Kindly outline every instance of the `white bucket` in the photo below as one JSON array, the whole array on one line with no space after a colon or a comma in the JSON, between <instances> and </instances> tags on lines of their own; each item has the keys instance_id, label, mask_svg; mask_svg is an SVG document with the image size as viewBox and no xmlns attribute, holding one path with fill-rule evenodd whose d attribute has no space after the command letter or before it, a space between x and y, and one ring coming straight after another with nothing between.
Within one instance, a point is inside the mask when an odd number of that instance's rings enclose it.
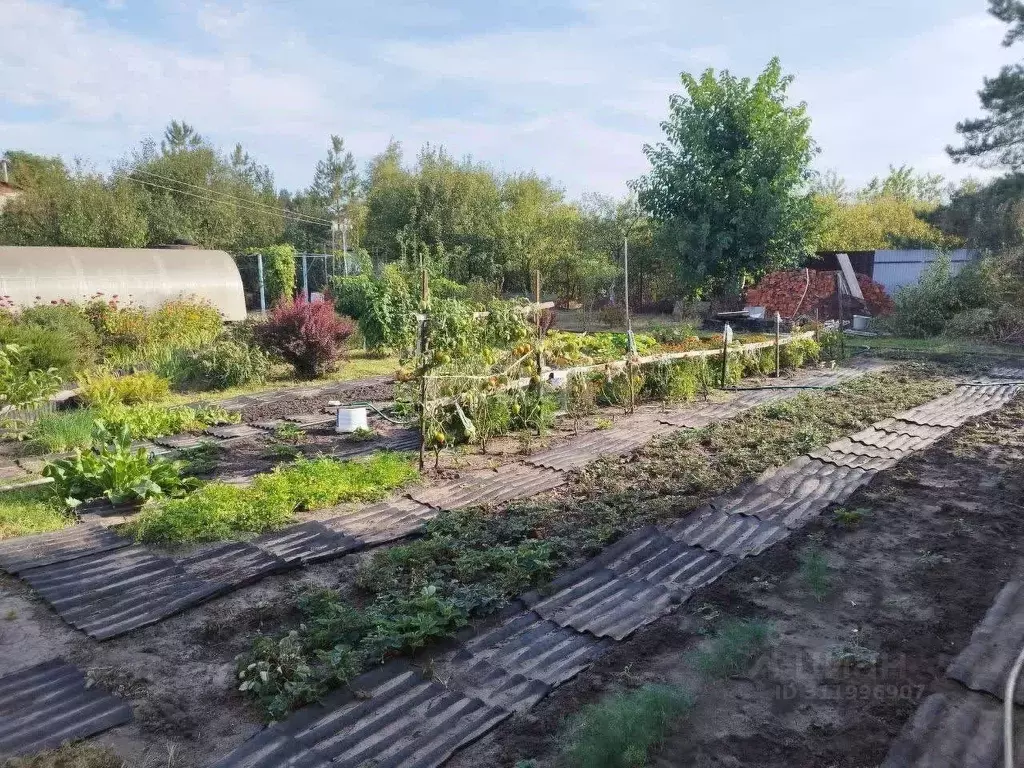
<instances>
[{"instance_id":1,"label":"white bucket","mask_svg":"<svg viewBox=\"0 0 1024 768\"><path fill-rule=\"evenodd\" d=\"M868 322L870 318L867 316L858 315L854 314L852 320L852 329L858 331L866 331L868 327Z\"/></svg>"},{"instance_id":2,"label":"white bucket","mask_svg":"<svg viewBox=\"0 0 1024 768\"><path fill-rule=\"evenodd\" d=\"M366 407L355 407L351 408L339 408L336 414L336 433L351 433L357 430L368 428L367 411Z\"/></svg>"}]
</instances>

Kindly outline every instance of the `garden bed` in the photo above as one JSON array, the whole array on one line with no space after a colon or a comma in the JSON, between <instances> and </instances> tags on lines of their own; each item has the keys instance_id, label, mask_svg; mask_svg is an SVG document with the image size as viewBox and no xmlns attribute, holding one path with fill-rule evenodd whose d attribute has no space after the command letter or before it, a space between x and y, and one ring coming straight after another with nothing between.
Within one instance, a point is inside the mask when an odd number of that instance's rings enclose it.
<instances>
[{"instance_id":1,"label":"garden bed","mask_svg":"<svg viewBox=\"0 0 1024 768\"><path fill-rule=\"evenodd\" d=\"M1024 403L1017 404L957 432L927 452L882 475L843 505L760 557L747 560L684 609L642 631L533 710L459 755L451 764L460 768L481 765L511 766L524 759L541 768L557 764L567 717L619 690L634 691L646 683L686 690L695 698L687 713L674 717L649 764L661 766L857 767L882 763L893 739L926 696L945 687L945 667L963 647L999 589L1020 567L1021 498L1024 493ZM739 665L717 673L706 664L709 657L731 658ZM626 765L609 759L594 765ZM601 737L591 739L600 754Z\"/></svg>"}]
</instances>

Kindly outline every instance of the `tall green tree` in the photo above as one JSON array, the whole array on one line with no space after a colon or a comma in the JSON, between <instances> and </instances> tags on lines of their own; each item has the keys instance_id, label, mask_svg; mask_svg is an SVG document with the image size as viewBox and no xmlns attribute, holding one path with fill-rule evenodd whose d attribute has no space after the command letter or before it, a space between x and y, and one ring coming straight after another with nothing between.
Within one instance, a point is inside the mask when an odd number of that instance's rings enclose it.
<instances>
[{"instance_id":1,"label":"tall green tree","mask_svg":"<svg viewBox=\"0 0 1024 768\"><path fill-rule=\"evenodd\" d=\"M681 77L684 93L671 96L669 117L662 125L666 141L644 148L652 170L636 184L640 203L660 224L665 245L674 251L680 277L697 291L739 291L745 279L794 263L811 248L815 213L808 185L811 179L810 163L816 151L805 104L790 105L787 93L793 77L784 75L779 60L774 58L756 80L735 77L727 71L706 70L699 79L685 73Z\"/></svg>"},{"instance_id":2,"label":"tall green tree","mask_svg":"<svg viewBox=\"0 0 1024 768\"><path fill-rule=\"evenodd\" d=\"M947 151L955 162L973 161L986 166L1006 166L1016 171L1024 168L1024 64L1005 65L994 78L985 78L979 94L984 117L965 120L957 124L957 130L965 141L961 147L947 146ZM1009 26L1002 44L1008 48L1024 37L1024 3L1019 0L989 0L989 12Z\"/></svg>"}]
</instances>

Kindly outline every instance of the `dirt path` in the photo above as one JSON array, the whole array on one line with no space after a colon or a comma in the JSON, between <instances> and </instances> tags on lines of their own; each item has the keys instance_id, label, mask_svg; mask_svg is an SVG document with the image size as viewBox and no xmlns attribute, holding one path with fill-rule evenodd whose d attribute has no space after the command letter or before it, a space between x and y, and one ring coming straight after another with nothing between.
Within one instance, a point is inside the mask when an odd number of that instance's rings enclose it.
<instances>
[{"instance_id":1,"label":"dirt path","mask_svg":"<svg viewBox=\"0 0 1024 768\"><path fill-rule=\"evenodd\" d=\"M696 708L676 729L650 764L658 766L865 767L881 763L892 740L927 694L946 689L945 668L963 646L1004 582L1016 571L1024 551L1018 543L1024 531L1024 403L1018 403L973 426L964 427L927 451L882 474L843 506L854 515L829 513L760 557L749 559L681 611L643 630L591 669L538 705L529 715L518 717L450 761L452 766L511 766L521 759L536 758L539 766L553 765L556 734L565 717L612 690L652 682L679 684L697 693ZM770 621L776 637L772 646L742 676L709 682L696 671L691 654L705 643L704 636L729 617ZM829 567L827 592L818 600L800 563L809 550L822 553Z\"/></svg>"}]
</instances>

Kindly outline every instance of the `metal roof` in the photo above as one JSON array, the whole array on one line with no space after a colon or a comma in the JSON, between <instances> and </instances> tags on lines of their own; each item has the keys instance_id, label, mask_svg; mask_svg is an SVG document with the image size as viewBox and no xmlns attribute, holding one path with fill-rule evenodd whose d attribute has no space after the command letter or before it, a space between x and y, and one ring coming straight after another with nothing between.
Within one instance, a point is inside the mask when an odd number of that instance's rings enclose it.
<instances>
[{"instance_id":1,"label":"metal roof","mask_svg":"<svg viewBox=\"0 0 1024 768\"><path fill-rule=\"evenodd\" d=\"M0 296L9 296L16 305L23 306L60 300L83 301L98 293L146 308L154 308L169 300L193 296L208 300L227 320L236 321L246 318L242 281L234 261L225 251L184 248L147 249L0 246Z\"/></svg>"}]
</instances>

